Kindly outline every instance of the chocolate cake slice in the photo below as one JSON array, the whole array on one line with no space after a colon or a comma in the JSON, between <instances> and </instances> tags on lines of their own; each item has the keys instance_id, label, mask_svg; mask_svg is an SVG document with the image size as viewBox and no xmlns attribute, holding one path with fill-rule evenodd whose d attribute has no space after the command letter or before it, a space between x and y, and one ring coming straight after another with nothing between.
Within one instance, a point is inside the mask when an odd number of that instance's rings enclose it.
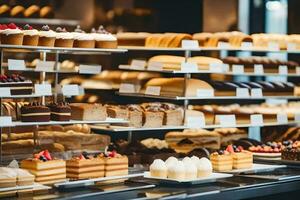
<instances>
[{"instance_id":1,"label":"chocolate cake slice","mask_svg":"<svg viewBox=\"0 0 300 200\"><path fill-rule=\"evenodd\" d=\"M51 120L56 121L69 121L71 118L71 108L68 103L64 102L59 102L61 103L53 103L48 106L49 107L51 112L51 117L50 115Z\"/></svg>"},{"instance_id":2,"label":"chocolate cake slice","mask_svg":"<svg viewBox=\"0 0 300 200\"><path fill-rule=\"evenodd\" d=\"M31 103L22 107L21 108L21 121L24 122L46 122L50 121L50 110L48 107L44 106L37 102L33 102Z\"/></svg>"},{"instance_id":3,"label":"chocolate cake slice","mask_svg":"<svg viewBox=\"0 0 300 200\"><path fill-rule=\"evenodd\" d=\"M1 89L3 87L9 88L11 92L11 95L25 95L32 94L33 89L33 85L32 81L28 80L27 80L22 76L15 74L13 74L9 76L4 75L0 75L0 85Z\"/></svg>"}]
</instances>

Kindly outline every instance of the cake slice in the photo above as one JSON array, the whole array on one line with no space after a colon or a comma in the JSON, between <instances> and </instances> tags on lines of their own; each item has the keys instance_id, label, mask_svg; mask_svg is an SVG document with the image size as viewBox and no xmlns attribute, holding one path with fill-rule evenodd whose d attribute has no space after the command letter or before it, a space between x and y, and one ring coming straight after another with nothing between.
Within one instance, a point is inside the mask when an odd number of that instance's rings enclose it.
<instances>
[{"instance_id":1,"label":"cake slice","mask_svg":"<svg viewBox=\"0 0 300 200\"><path fill-rule=\"evenodd\" d=\"M34 183L35 176L30 173L26 170L17 168L13 169L16 171L17 175L17 184L18 186L33 185Z\"/></svg>"},{"instance_id":2,"label":"cake slice","mask_svg":"<svg viewBox=\"0 0 300 200\"><path fill-rule=\"evenodd\" d=\"M130 126L139 128L143 126L143 112L142 108L138 105L130 104L132 105L128 105L129 117L128 115L129 125Z\"/></svg>"},{"instance_id":3,"label":"cake slice","mask_svg":"<svg viewBox=\"0 0 300 200\"><path fill-rule=\"evenodd\" d=\"M72 111L71 112L71 118L74 120L94 121L102 121L106 120L107 114L105 106L103 106L99 104L78 103L71 103L70 106Z\"/></svg>"},{"instance_id":4,"label":"cake slice","mask_svg":"<svg viewBox=\"0 0 300 200\"><path fill-rule=\"evenodd\" d=\"M127 175L128 173L128 157L123 155L118 154L114 151L106 153L107 157L105 157L105 177L114 176L118 176Z\"/></svg>"},{"instance_id":5,"label":"cake slice","mask_svg":"<svg viewBox=\"0 0 300 200\"><path fill-rule=\"evenodd\" d=\"M107 105L106 107L108 116L112 118L118 118L127 120L129 116L129 112L126 106L123 106L119 105L120 106L115 105Z\"/></svg>"},{"instance_id":6,"label":"cake slice","mask_svg":"<svg viewBox=\"0 0 300 200\"><path fill-rule=\"evenodd\" d=\"M226 151L230 152L231 156L232 154L233 164L233 169L247 169L252 167L253 163L253 157L252 152L243 150L243 149L241 146L237 147L234 145L228 145L226 149Z\"/></svg>"},{"instance_id":7,"label":"cake slice","mask_svg":"<svg viewBox=\"0 0 300 200\"><path fill-rule=\"evenodd\" d=\"M62 102L60 103L54 103L49 105L48 107L50 108L51 112L51 120L56 121L69 121L71 118L71 107L67 104L69 103Z\"/></svg>"},{"instance_id":8,"label":"cake slice","mask_svg":"<svg viewBox=\"0 0 300 200\"><path fill-rule=\"evenodd\" d=\"M228 151L224 150L225 151L221 150L215 152L210 155L210 158L213 168L214 171L220 171L220 172L224 171L228 171L232 170L233 166L233 160L232 156Z\"/></svg>"},{"instance_id":9,"label":"cake slice","mask_svg":"<svg viewBox=\"0 0 300 200\"><path fill-rule=\"evenodd\" d=\"M146 105L145 104L141 106L144 110L144 122L143 127L149 127L153 128L162 127L163 124L164 114L163 110L160 107L153 105L150 104Z\"/></svg>"},{"instance_id":10,"label":"cake slice","mask_svg":"<svg viewBox=\"0 0 300 200\"><path fill-rule=\"evenodd\" d=\"M47 107L38 102L31 102L30 104L22 106L21 109L21 121L24 122L46 122L50 121L50 109Z\"/></svg>"},{"instance_id":11,"label":"cake slice","mask_svg":"<svg viewBox=\"0 0 300 200\"><path fill-rule=\"evenodd\" d=\"M0 188L11 187L15 187L17 182L17 174L13 169L6 167L0 167Z\"/></svg>"},{"instance_id":12,"label":"cake slice","mask_svg":"<svg viewBox=\"0 0 300 200\"><path fill-rule=\"evenodd\" d=\"M32 94L33 88L33 84L31 80L26 80L26 78L17 74L13 74L8 76L4 75L0 75L0 88L5 87L10 89L12 95L25 95Z\"/></svg>"}]
</instances>

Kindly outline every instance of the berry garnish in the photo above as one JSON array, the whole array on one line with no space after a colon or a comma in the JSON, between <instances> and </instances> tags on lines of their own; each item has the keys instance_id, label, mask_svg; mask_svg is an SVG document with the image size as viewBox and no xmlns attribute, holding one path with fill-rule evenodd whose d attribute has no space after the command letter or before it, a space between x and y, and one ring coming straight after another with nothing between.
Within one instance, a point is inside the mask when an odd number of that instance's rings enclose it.
<instances>
[{"instance_id":1,"label":"berry garnish","mask_svg":"<svg viewBox=\"0 0 300 200\"><path fill-rule=\"evenodd\" d=\"M61 27L57 27L56 30L56 32L63 32L63 29Z\"/></svg>"},{"instance_id":2,"label":"berry garnish","mask_svg":"<svg viewBox=\"0 0 300 200\"><path fill-rule=\"evenodd\" d=\"M42 31L49 31L50 29L51 28L47 25L45 25L42 27Z\"/></svg>"},{"instance_id":3,"label":"berry garnish","mask_svg":"<svg viewBox=\"0 0 300 200\"><path fill-rule=\"evenodd\" d=\"M95 28L92 28L91 31L91 33L96 33L97 32Z\"/></svg>"},{"instance_id":4,"label":"berry garnish","mask_svg":"<svg viewBox=\"0 0 300 200\"><path fill-rule=\"evenodd\" d=\"M28 24L27 24L22 28L25 30L32 30L33 28Z\"/></svg>"},{"instance_id":5,"label":"berry garnish","mask_svg":"<svg viewBox=\"0 0 300 200\"><path fill-rule=\"evenodd\" d=\"M83 153L82 151L82 155L83 155L85 159L89 159L88 154L88 153L84 151Z\"/></svg>"},{"instance_id":6,"label":"berry garnish","mask_svg":"<svg viewBox=\"0 0 300 200\"><path fill-rule=\"evenodd\" d=\"M18 28L14 23L10 23L8 26L9 29L17 29Z\"/></svg>"},{"instance_id":7,"label":"berry garnish","mask_svg":"<svg viewBox=\"0 0 300 200\"><path fill-rule=\"evenodd\" d=\"M224 153L224 151L223 150L219 150L217 151L219 155L223 155Z\"/></svg>"},{"instance_id":8,"label":"berry garnish","mask_svg":"<svg viewBox=\"0 0 300 200\"><path fill-rule=\"evenodd\" d=\"M85 160L85 157L81 154L79 157L80 160Z\"/></svg>"},{"instance_id":9,"label":"berry garnish","mask_svg":"<svg viewBox=\"0 0 300 200\"><path fill-rule=\"evenodd\" d=\"M47 158L43 155L42 154L39 158L39 160L43 160L41 161L45 162L47 161Z\"/></svg>"},{"instance_id":10,"label":"berry garnish","mask_svg":"<svg viewBox=\"0 0 300 200\"><path fill-rule=\"evenodd\" d=\"M45 150L43 155L44 155L47 160L52 160L52 158L48 150Z\"/></svg>"},{"instance_id":11,"label":"berry garnish","mask_svg":"<svg viewBox=\"0 0 300 200\"><path fill-rule=\"evenodd\" d=\"M238 146L237 148L241 151L243 151L244 150L242 146Z\"/></svg>"},{"instance_id":12,"label":"berry garnish","mask_svg":"<svg viewBox=\"0 0 300 200\"><path fill-rule=\"evenodd\" d=\"M116 156L116 151L111 151L108 155L109 157L113 157L112 158Z\"/></svg>"},{"instance_id":13,"label":"berry garnish","mask_svg":"<svg viewBox=\"0 0 300 200\"><path fill-rule=\"evenodd\" d=\"M234 153L234 150L232 145L228 145L226 149L226 151L231 152L229 153Z\"/></svg>"}]
</instances>

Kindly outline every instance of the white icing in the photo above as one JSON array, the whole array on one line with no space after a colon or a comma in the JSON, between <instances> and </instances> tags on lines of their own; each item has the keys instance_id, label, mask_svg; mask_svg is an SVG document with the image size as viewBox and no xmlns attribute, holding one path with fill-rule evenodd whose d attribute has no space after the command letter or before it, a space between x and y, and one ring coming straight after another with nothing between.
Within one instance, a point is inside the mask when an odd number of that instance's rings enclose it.
<instances>
[{"instance_id":1,"label":"white icing","mask_svg":"<svg viewBox=\"0 0 300 200\"><path fill-rule=\"evenodd\" d=\"M167 167L164 161L160 159L155 159L151 165L150 166L150 171L153 170L167 170Z\"/></svg>"},{"instance_id":2,"label":"white icing","mask_svg":"<svg viewBox=\"0 0 300 200\"><path fill-rule=\"evenodd\" d=\"M39 33L40 32L35 29L31 29L33 30L23 30L24 35L35 36L33 35L38 35Z\"/></svg>"},{"instance_id":3,"label":"white icing","mask_svg":"<svg viewBox=\"0 0 300 200\"><path fill-rule=\"evenodd\" d=\"M33 175L26 170L17 168L14 168L15 172L16 172L18 177L21 177L19 176L24 177L22 176L30 177L34 177L34 175Z\"/></svg>"},{"instance_id":4,"label":"white icing","mask_svg":"<svg viewBox=\"0 0 300 200\"><path fill-rule=\"evenodd\" d=\"M94 38L96 41L115 41L118 39L115 37L111 34L105 34L95 33L91 33L91 34Z\"/></svg>"},{"instance_id":5,"label":"white icing","mask_svg":"<svg viewBox=\"0 0 300 200\"><path fill-rule=\"evenodd\" d=\"M56 33L56 38L59 39L73 39L74 37L72 36L74 35L68 32L58 32L60 33Z\"/></svg>"},{"instance_id":6,"label":"white icing","mask_svg":"<svg viewBox=\"0 0 300 200\"><path fill-rule=\"evenodd\" d=\"M195 164L191 161L188 161L184 162L186 177L193 178L197 178L197 168Z\"/></svg>"},{"instance_id":7,"label":"white icing","mask_svg":"<svg viewBox=\"0 0 300 200\"><path fill-rule=\"evenodd\" d=\"M176 158L172 156L170 157L165 161L166 165L168 168L172 166L174 163L178 162L177 158Z\"/></svg>"},{"instance_id":8,"label":"white icing","mask_svg":"<svg viewBox=\"0 0 300 200\"><path fill-rule=\"evenodd\" d=\"M191 158L189 157L185 157L182 161L185 163L186 162L192 162Z\"/></svg>"},{"instance_id":9,"label":"white icing","mask_svg":"<svg viewBox=\"0 0 300 200\"><path fill-rule=\"evenodd\" d=\"M55 32L51 30L47 31L40 31L39 34L40 37L56 37L56 32Z\"/></svg>"},{"instance_id":10,"label":"white icing","mask_svg":"<svg viewBox=\"0 0 300 200\"><path fill-rule=\"evenodd\" d=\"M11 35L12 34L18 34L22 33L22 30L18 29L6 29L2 31L1 34Z\"/></svg>"},{"instance_id":11,"label":"white icing","mask_svg":"<svg viewBox=\"0 0 300 200\"><path fill-rule=\"evenodd\" d=\"M183 162L182 161L178 161L172 165L168 168L168 171L172 173L185 173L185 166Z\"/></svg>"},{"instance_id":12,"label":"white icing","mask_svg":"<svg viewBox=\"0 0 300 200\"><path fill-rule=\"evenodd\" d=\"M212 165L210 161L211 160L206 159L208 158L202 157L204 158L201 158L197 164L198 171L199 170L205 170L205 171L207 170L212 171Z\"/></svg>"},{"instance_id":13,"label":"white icing","mask_svg":"<svg viewBox=\"0 0 300 200\"><path fill-rule=\"evenodd\" d=\"M94 37L90 34L84 33L72 32L72 34L74 38L74 40L94 40Z\"/></svg>"},{"instance_id":14,"label":"white icing","mask_svg":"<svg viewBox=\"0 0 300 200\"><path fill-rule=\"evenodd\" d=\"M18 175L17 174L13 169L5 167L0 167L0 179L10 178L14 178Z\"/></svg>"},{"instance_id":15,"label":"white icing","mask_svg":"<svg viewBox=\"0 0 300 200\"><path fill-rule=\"evenodd\" d=\"M197 165L197 163L198 163L200 159L196 156L192 156L191 159L194 164Z\"/></svg>"}]
</instances>

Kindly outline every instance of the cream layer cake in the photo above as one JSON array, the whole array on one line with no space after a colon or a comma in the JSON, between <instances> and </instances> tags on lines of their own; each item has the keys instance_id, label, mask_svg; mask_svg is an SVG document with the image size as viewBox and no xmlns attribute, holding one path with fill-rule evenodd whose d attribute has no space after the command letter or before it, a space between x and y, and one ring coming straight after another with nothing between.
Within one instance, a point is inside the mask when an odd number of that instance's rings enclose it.
<instances>
[{"instance_id":1,"label":"cream layer cake","mask_svg":"<svg viewBox=\"0 0 300 200\"><path fill-rule=\"evenodd\" d=\"M210 155L210 160L212 164L214 172L215 171L228 171L232 170L233 166L233 161L232 157L229 152L220 150L217 152L215 152Z\"/></svg>"},{"instance_id":2,"label":"cream layer cake","mask_svg":"<svg viewBox=\"0 0 300 200\"><path fill-rule=\"evenodd\" d=\"M114 176L127 175L128 173L128 158L129 157L118 154L114 151L107 153L107 157L105 157L105 175L106 177L110 176Z\"/></svg>"}]
</instances>

